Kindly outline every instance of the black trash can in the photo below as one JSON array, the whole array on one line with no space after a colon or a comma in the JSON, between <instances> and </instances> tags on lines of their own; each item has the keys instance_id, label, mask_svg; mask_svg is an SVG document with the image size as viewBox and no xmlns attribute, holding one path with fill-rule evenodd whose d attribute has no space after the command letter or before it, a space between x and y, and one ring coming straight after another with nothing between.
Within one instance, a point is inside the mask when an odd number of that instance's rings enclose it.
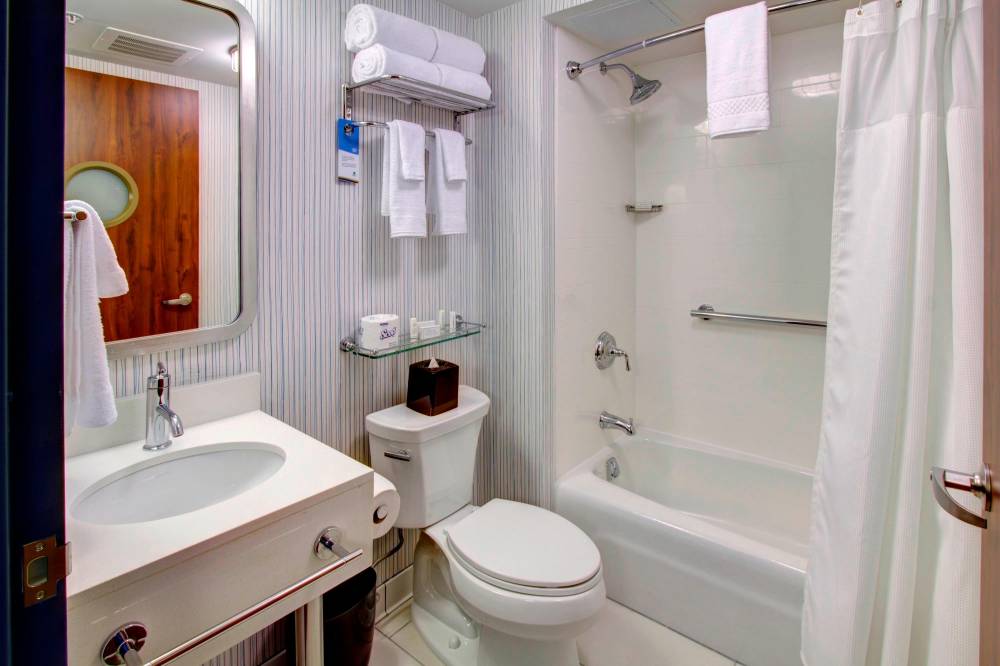
<instances>
[{"instance_id":1,"label":"black trash can","mask_svg":"<svg viewBox=\"0 0 1000 666\"><path fill-rule=\"evenodd\" d=\"M372 568L368 568L327 593L323 597L323 649L325 666L366 666L369 662L374 637L376 594L376 571Z\"/></svg>"}]
</instances>

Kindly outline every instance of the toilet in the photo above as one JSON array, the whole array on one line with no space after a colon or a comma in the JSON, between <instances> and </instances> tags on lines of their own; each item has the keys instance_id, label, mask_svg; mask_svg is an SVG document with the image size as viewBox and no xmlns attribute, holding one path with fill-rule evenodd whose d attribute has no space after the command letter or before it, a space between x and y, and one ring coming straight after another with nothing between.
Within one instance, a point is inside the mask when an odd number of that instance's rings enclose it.
<instances>
[{"instance_id":1,"label":"toilet","mask_svg":"<svg viewBox=\"0 0 1000 666\"><path fill-rule=\"evenodd\" d=\"M477 507L471 504L476 453L482 423L491 403L486 394L467 386L459 386L458 407L437 416L425 416L401 404L366 416L373 469L394 483L402 500L396 527L423 529L415 552L412 618L418 631L439 659L449 666L579 666L576 638L595 621L607 597L598 548L582 530L557 514L535 506L497 498Z\"/></svg>"}]
</instances>

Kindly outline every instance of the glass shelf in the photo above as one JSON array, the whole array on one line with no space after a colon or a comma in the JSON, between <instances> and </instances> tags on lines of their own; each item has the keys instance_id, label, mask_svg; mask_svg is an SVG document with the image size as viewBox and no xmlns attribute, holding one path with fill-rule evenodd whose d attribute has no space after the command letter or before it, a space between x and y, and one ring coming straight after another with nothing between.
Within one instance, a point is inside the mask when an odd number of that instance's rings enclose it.
<instances>
[{"instance_id":1,"label":"glass shelf","mask_svg":"<svg viewBox=\"0 0 1000 666\"><path fill-rule=\"evenodd\" d=\"M341 351L372 359L390 357L410 351L476 335L480 333L484 325L470 322L463 322L455 332L447 332L433 338L417 339L412 339L407 336L402 336L397 344L387 348L375 350L364 348L355 342L360 336L360 329L356 335L343 338L340 342Z\"/></svg>"}]
</instances>

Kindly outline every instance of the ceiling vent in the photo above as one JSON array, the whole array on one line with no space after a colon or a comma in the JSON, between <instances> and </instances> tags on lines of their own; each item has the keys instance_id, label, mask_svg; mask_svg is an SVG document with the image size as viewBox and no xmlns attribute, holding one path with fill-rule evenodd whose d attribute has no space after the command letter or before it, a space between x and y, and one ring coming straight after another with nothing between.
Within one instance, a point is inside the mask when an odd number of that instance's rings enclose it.
<instances>
[{"instance_id":1,"label":"ceiling vent","mask_svg":"<svg viewBox=\"0 0 1000 666\"><path fill-rule=\"evenodd\" d=\"M164 64L179 65L186 63L202 52L200 48L127 31L112 27L107 27L95 42L93 48L98 51L109 52L128 57L139 58Z\"/></svg>"}]
</instances>

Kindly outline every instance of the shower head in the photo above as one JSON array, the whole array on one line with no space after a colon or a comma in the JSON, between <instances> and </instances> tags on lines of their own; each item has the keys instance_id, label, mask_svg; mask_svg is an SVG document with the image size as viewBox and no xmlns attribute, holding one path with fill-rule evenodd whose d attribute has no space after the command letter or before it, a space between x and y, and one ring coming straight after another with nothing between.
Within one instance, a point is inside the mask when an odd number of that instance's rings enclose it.
<instances>
[{"instance_id":1,"label":"shower head","mask_svg":"<svg viewBox=\"0 0 1000 666\"><path fill-rule=\"evenodd\" d=\"M602 74L606 75L609 69L617 68L625 71L629 76L633 86L633 90L629 100L632 105L636 104L644 100L652 95L661 87L661 81L647 79L639 75L629 67L620 63L609 64L602 62L600 64L600 70Z\"/></svg>"}]
</instances>

